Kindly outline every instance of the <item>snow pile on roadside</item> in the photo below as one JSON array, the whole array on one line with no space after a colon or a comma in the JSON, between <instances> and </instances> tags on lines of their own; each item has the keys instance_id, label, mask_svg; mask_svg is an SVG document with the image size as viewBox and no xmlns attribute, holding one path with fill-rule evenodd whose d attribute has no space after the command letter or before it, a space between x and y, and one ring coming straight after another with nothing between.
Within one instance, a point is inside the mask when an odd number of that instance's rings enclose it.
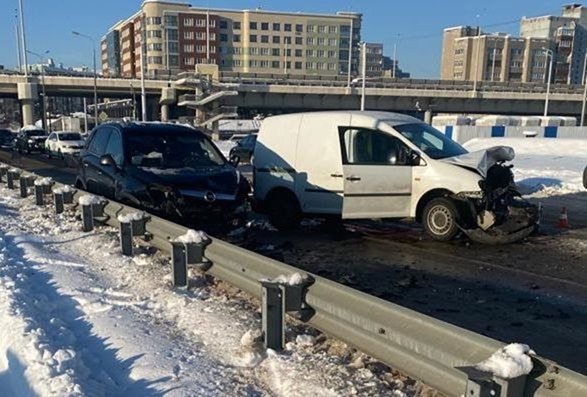
<instances>
[{"instance_id":1,"label":"snow pile on roadside","mask_svg":"<svg viewBox=\"0 0 587 397\"><path fill-rule=\"evenodd\" d=\"M49 186L53 184L54 183L52 178L48 177L43 178L37 179L34 181L34 185L37 186Z\"/></svg>"},{"instance_id":2,"label":"snow pile on roadside","mask_svg":"<svg viewBox=\"0 0 587 397\"><path fill-rule=\"evenodd\" d=\"M465 143L464 147L470 151L480 150L500 145L513 147L517 157L511 162L514 166L513 170L516 182L524 195L529 195L540 197L569 194L584 191L582 180L583 171L587 165L587 140L573 139L531 138L475 138Z\"/></svg>"},{"instance_id":3,"label":"snow pile on roadside","mask_svg":"<svg viewBox=\"0 0 587 397\"><path fill-rule=\"evenodd\" d=\"M53 193L58 194L74 193L72 192L74 191L72 187L68 185L63 185L65 186L58 187L53 189Z\"/></svg>"},{"instance_id":4,"label":"snow pile on roadside","mask_svg":"<svg viewBox=\"0 0 587 397\"><path fill-rule=\"evenodd\" d=\"M183 235L179 236L173 241L176 242L186 244L200 244L209 240L209 238L204 231L198 231L190 229Z\"/></svg>"},{"instance_id":5,"label":"snow pile on roadside","mask_svg":"<svg viewBox=\"0 0 587 397\"><path fill-rule=\"evenodd\" d=\"M270 280L261 280L263 281L267 281L282 284L293 286L297 285L301 285L306 279L306 277L300 273L296 272L288 276L289 275L280 275L274 279Z\"/></svg>"},{"instance_id":6,"label":"snow pile on roadside","mask_svg":"<svg viewBox=\"0 0 587 397\"><path fill-rule=\"evenodd\" d=\"M518 343L514 343L506 346L493 353L489 358L477 364L476 367L479 370L492 373L496 376L506 379L512 379L530 373L533 367L533 364L530 355L535 355L536 353L530 349L528 345Z\"/></svg>"}]
</instances>

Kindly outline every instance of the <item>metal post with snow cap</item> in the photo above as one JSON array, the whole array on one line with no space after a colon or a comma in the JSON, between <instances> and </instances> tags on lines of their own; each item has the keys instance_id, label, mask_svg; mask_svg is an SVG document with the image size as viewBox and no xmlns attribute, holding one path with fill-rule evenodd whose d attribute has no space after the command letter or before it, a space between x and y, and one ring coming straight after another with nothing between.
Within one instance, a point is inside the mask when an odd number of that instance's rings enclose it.
<instances>
[{"instance_id":1,"label":"metal post with snow cap","mask_svg":"<svg viewBox=\"0 0 587 397\"><path fill-rule=\"evenodd\" d=\"M211 241L209 237L203 232L189 229L186 233L170 241L171 245L172 277L174 286L179 287L188 287L188 265L199 265L204 270L206 270L204 255L205 248Z\"/></svg>"},{"instance_id":2,"label":"metal post with snow cap","mask_svg":"<svg viewBox=\"0 0 587 397\"><path fill-rule=\"evenodd\" d=\"M82 230L85 232L89 232L93 230L94 226L94 217L102 217L104 213L104 207L108 202L101 197L88 194L80 196L78 200L81 207L82 217Z\"/></svg>"},{"instance_id":3,"label":"metal post with snow cap","mask_svg":"<svg viewBox=\"0 0 587 397\"><path fill-rule=\"evenodd\" d=\"M35 199L35 204L39 206L44 205L44 195L51 193L51 188L55 182L51 179L53 178L46 177L44 178L39 178L34 181Z\"/></svg>"},{"instance_id":4,"label":"metal post with snow cap","mask_svg":"<svg viewBox=\"0 0 587 397\"><path fill-rule=\"evenodd\" d=\"M129 212L129 213L118 215L117 219L120 223L119 228L119 234L122 254L126 256L133 256L133 237L138 236L144 236L146 232L145 224L151 218L144 212Z\"/></svg>"},{"instance_id":5,"label":"metal post with snow cap","mask_svg":"<svg viewBox=\"0 0 587 397\"><path fill-rule=\"evenodd\" d=\"M53 189L53 193L55 212L57 214L63 213L65 204L73 204L73 197L76 191L76 190L67 185Z\"/></svg>"}]
</instances>

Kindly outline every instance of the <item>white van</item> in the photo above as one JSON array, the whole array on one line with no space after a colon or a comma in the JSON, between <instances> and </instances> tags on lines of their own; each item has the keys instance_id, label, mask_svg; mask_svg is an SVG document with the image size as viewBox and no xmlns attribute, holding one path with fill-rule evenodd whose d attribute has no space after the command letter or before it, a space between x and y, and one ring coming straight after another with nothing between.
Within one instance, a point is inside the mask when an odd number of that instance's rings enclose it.
<instances>
[{"instance_id":1,"label":"white van","mask_svg":"<svg viewBox=\"0 0 587 397\"><path fill-rule=\"evenodd\" d=\"M486 232L507 222L512 215L509 209L514 199L508 186L513 185L512 171L502 163L513 158L513 149L500 147L493 150L471 153L426 123L406 115L382 112L332 111L294 114L266 118L262 124L254 154L254 204L257 211L267 213L271 223L280 230L296 228L303 217L341 217L345 219L398 218L412 218L423 223L426 230L434 239L450 240L460 228L464 230L481 229ZM487 173L497 176L485 181ZM498 186L504 189L499 194L495 193ZM499 203L505 202L506 193L508 201L503 208ZM509 228L503 235L513 231ZM485 193L492 188L492 194Z\"/></svg>"}]
</instances>

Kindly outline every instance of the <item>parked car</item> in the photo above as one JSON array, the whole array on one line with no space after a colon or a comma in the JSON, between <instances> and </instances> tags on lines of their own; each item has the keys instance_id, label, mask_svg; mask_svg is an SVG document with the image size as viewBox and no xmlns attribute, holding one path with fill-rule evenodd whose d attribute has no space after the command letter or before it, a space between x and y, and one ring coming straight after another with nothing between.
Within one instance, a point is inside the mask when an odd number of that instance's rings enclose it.
<instances>
[{"instance_id":1,"label":"parked car","mask_svg":"<svg viewBox=\"0 0 587 397\"><path fill-rule=\"evenodd\" d=\"M79 132L67 132L52 132L45 141L45 149L48 156L54 155L63 159L65 154L75 155L79 154L85 143L85 141Z\"/></svg>"},{"instance_id":2,"label":"parked car","mask_svg":"<svg viewBox=\"0 0 587 397\"><path fill-rule=\"evenodd\" d=\"M12 132L11 130L5 129L0 129L0 147L3 148L9 149L13 147L14 143L15 136Z\"/></svg>"},{"instance_id":3,"label":"parked car","mask_svg":"<svg viewBox=\"0 0 587 397\"><path fill-rule=\"evenodd\" d=\"M230 151L229 158L238 157L241 162L252 163L253 155L257 138L257 134L250 134L239 141Z\"/></svg>"},{"instance_id":4,"label":"parked car","mask_svg":"<svg viewBox=\"0 0 587 397\"><path fill-rule=\"evenodd\" d=\"M46 131L42 129L33 126L29 126L21 129L17 136L15 141L14 148L16 150L20 153L25 153L29 154L34 151L39 152L43 152L44 150L45 140L47 139L48 135Z\"/></svg>"},{"instance_id":5,"label":"parked car","mask_svg":"<svg viewBox=\"0 0 587 397\"><path fill-rule=\"evenodd\" d=\"M513 242L535 231L538 214L536 207L519 199L510 167L503 163L513 160L513 150L504 146L479 152L469 153L460 145L422 121L405 115L383 112L362 112L342 111L292 114L267 118L262 125L254 152L254 208L267 214L271 223L280 230L296 228L303 217L334 217L348 219L394 218L411 218L422 223L427 233L436 240L450 240L460 229L475 240L490 243Z\"/></svg>"},{"instance_id":6,"label":"parked car","mask_svg":"<svg viewBox=\"0 0 587 397\"><path fill-rule=\"evenodd\" d=\"M244 204L250 190L249 183L221 154L209 138L199 130L179 125L155 123L107 123L99 126L91 134L86 145L80 154L80 164L76 182L77 187L148 211L170 219L176 219L184 223L197 219L210 218L233 220L239 217L235 212Z\"/></svg>"}]
</instances>

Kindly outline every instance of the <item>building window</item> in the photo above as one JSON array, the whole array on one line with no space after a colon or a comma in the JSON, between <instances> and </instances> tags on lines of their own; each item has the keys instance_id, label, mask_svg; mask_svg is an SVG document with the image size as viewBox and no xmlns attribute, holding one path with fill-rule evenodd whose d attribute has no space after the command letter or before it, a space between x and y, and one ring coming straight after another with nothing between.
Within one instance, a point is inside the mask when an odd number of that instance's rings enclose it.
<instances>
[{"instance_id":1,"label":"building window","mask_svg":"<svg viewBox=\"0 0 587 397\"><path fill-rule=\"evenodd\" d=\"M262 35L261 38L261 43L269 43L269 36L265 35Z\"/></svg>"},{"instance_id":2,"label":"building window","mask_svg":"<svg viewBox=\"0 0 587 397\"><path fill-rule=\"evenodd\" d=\"M335 38L329 38L328 41L328 45L332 47L337 46L337 39Z\"/></svg>"},{"instance_id":3,"label":"building window","mask_svg":"<svg viewBox=\"0 0 587 397\"><path fill-rule=\"evenodd\" d=\"M284 36L284 43L287 44L291 44L292 42L291 37L286 36L285 38Z\"/></svg>"},{"instance_id":4,"label":"building window","mask_svg":"<svg viewBox=\"0 0 587 397\"><path fill-rule=\"evenodd\" d=\"M265 22L262 22L261 25L261 30L268 31L269 29L269 23Z\"/></svg>"},{"instance_id":5,"label":"building window","mask_svg":"<svg viewBox=\"0 0 587 397\"><path fill-rule=\"evenodd\" d=\"M233 23L233 30L240 30L241 28L241 22L236 21L234 22Z\"/></svg>"},{"instance_id":6,"label":"building window","mask_svg":"<svg viewBox=\"0 0 587 397\"><path fill-rule=\"evenodd\" d=\"M168 42L167 45L168 51L171 53L178 53L179 51L179 46L178 42Z\"/></svg>"},{"instance_id":7,"label":"building window","mask_svg":"<svg viewBox=\"0 0 587 397\"><path fill-rule=\"evenodd\" d=\"M235 67L242 67L242 61L239 59L235 60L232 60L232 66Z\"/></svg>"},{"instance_id":8,"label":"building window","mask_svg":"<svg viewBox=\"0 0 587 397\"><path fill-rule=\"evenodd\" d=\"M306 50L306 57L314 57L314 50Z\"/></svg>"},{"instance_id":9,"label":"building window","mask_svg":"<svg viewBox=\"0 0 587 397\"><path fill-rule=\"evenodd\" d=\"M194 26L194 19L192 18L184 18L183 21L183 25L187 27L190 27Z\"/></svg>"},{"instance_id":10,"label":"building window","mask_svg":"<svg viewBox=\"0 0 587 397\"><path fill-rule=\"evenodd\" d=\"M328 32L331 34L336 34L337 32L337 26L329 26L328 28Z\"/></svg>"},{"instance_id":11,"label":"building window","mask_svg":"<svg viewBox=\"0 0 587 397\"><path fill-rule=\"evenodd\" d=\"M219 23L219 28L222 29L227 29L228 27L228 22L225 20L220 20Z\"/></svg>"},{"instance_id":12,"label":"building window","mask_svg":"<svg viewBox=\"0 0 587 397\"><path fill-rule=\"evenodd\" d=\"M184 39L187 40L193 40L195 36L195 33L192 31L184 31Z\"/></svg>"},{"instance_id":13,"label":"building window","mask_svg":"<svg viewBox=\"0 0 587 397\"><path fill-rule=\"evenodd\" d=\"M306 62L306 69L315 69L315 63L313 62Z\"/></svg>"},{"instance_id":14,"label":"building window","mask_svg":"<svg viewBox=\"0 0 587 397\"><path fill-rule=\"evenodd\" d=\"M193 53L194 51L194 45L192 44L188 44L190 45L184 45L183 50L185 51L183 52L189 53Z\"/></svg>"},{"instance_id":15,"label":"building window","mask_svg":"<svg viewBox=\"0 0 587 397\"><path fill-rule=\"evenodd\" d=\"M196 40L206 40L206 34L205 32L197 31L195 35Z\"/></svg>"},{"instance_id":16,"label":"building window","mask_svg":"<svg viewBox=\"0 0 587 397\"><path fill-rule=\"evenodd\" d=\"M210 46L210 53L215 54L216 52L216 46Z\"/></svg>"},{"instance_id":17,"label":"building window","mask_svg":"<svg viewBox=\"0 0 587 397\"><path fill-rule=\"evenodd\" d=\"M257 30L257 22L250 22L249 24L249 28L252 30Z\"/></svg>"},{"instance_id":18,"label":"building window","mask_svg":"<svg viewBox=\"0 0 587 397\"><path fill-rule=\"evenodd\" d=\"M292 30L292 24L284 24L284 31L289 32L293 31Z\"/></svg>"},{"instance_id":19,"label":"building window","mask_svg":"<svg viewBox=\"0 0 587 397\"><path fill-rule=\"evenodd\" d=\"M151 57L147 57L147 60L148 64L162 64L162 57L160 56L149 56Z\"/></svg>"},{"instance_id":20,"label":"building window","mask_svg":"<svg viewBox=\"0 0 587 397\"><path fill-rule=\"evenodd\" d=\"M146 20L146 24L149 25L161 25L161 17L147 17Z\"/></svg>"},{"instance_id":21,"label":"building window","mask_svg":"<svg viewBox=\"0 0 587 397\"><path fill-rule=\"evenodd\" d=\"M301 37L296 37L295 40L295 44L298 45L303 45L303 38Z\"/></svg>"},{"instance_id":22,"label":"building window","mask_svg":"<svg viewBox=\"0 0 587 397\"><path fill-rule=\"evenodd\" d=\"M186 65L194 65L195 63L195 58L193 57L184 57L183 59L183 63Z\"/></svg>"},{"instance_id":23,"label":"building window","mask_svg":"<svg viewBox=\"0 0 587 397\"><path fill-rule=\"evenodd\" d=\"M213 32L211 32L209 37L211 41L215 41L216 39L216 34Z\"/></svg>"},{"instance_id":24,"label":"building window","mask_svg":"<svg viewBox=\"0 0 587 397\"><path fill-rule=\"evenodd\" d=\"M302 57L303 55L303 53L301 49L296 49L295 52L295 57Z\"/></svg>"},{"instance_id":25,"label":"building window","mask_svg":"<svg viewBox=\"0 0 587 397\"><path fill-rule=\"evenodd\" d=\"M240 35L235 34L234 36L233 34L233 42L240 42L241 40L241 39Z\"/></svg>"},{"instance_id":26,"label":"building window","mask_svg":"<svg viewBox=\"0 0 587 397\"><path fill-rule=\"evenodd\" d=\"M206 19L196 19L196 26L199 27L206 27Z\"/></svg>"},{"instance_id":27,"label":"building window","mask_svg":"<svg viewBox=\"0 0 587 397\"><path fill-rule=\"evenodd\" d=\"M272 56L280 56L280 49L278 48L272 48Z\"/></svg>"},{"instance_id":28,"label":"building window","mask_svg":"<svg viewBox=\"0 0 587 397\"><path fill-rule=\"evenodd\" d=\"M273 31L280 31L280 23L273 23Z\"/></svg>"},{"instance_id":29,"label":"building window","mask_svg":"<svg viewBox=\"0 0 587 397\"><path fill-rule=\"evenodd\" d=\"M162 43L149 43L147 46L148 51L162 51Z\"/></svg>"},{"instance_id":30,"label":"building window","mask_svg":"<svg viewBox=\"0 0 587 397\"><path fill-rule=\"evenodd\" d=\"M206 53L206 46L202 45L197 45L196 48L196 52L201 54L202 53Z\"/></svg>"},{"instance_id":31,"label":"building window","mask_svg":"<svg viewBox=\"0 0 587 397\"><path fill-rule=\"evenodd\" d=\"M256 43L257 41L257 35L250 35L249 37L249 41L253 43Z\"/></svg>"},{"instance_id":32,"label":"building window","mask_svg":"<svg viewBox=\"0 0 587 397\"><path fill-rule=\"evenodd\" d=\"M228 40L228 35L226 34L220 34L220 42L227 42Z\"/></svg>"},{"instance_id":33,"label":"building window","mask_svg":"<svg viewBox=\"0 0 587 397\"><path fill-rule=\"evenodd\" d=\"M326 41L327 40L323 37L319 37L317 40L319 46L324 46Z\"/></svg>"},{"instance_id":34,"label":"building window","mask_svg":"<svg viewBox=\"0 0 587 397\"><path fill-rule=\"evenodd\" d=\"M147 37L150 38L162 38L162 31L160 30L148 30L147 33Z\"/></svg>"},{"instance_id":35,"label":"building window","mask_svg":"<svg viewBox=\"0 0 587 397\"><path fill-rule=\"evenodd\" d=\"M307 25L306 31L310 33L314 33L316 30L316 26L314 25Z\"/></svg>"},{"instance_id":36,"label":"building window","mask_svg":"<svg viewBox=\"0 0 587 397\"><path fill-rule=\"evenodd\" d=\"M264 47L260 48L260 54L264 56L269 56L270 54L270 49L267 47Z\"/></svg>"},{"instance_id":37,"label":"building window","mask_svg":"<svg viewBox=\"0 0 587 397\"><path fill-rule=\"evenodd\" d=\"M272 68L276 69L280 68L280 62L278 61L272 61Z\"/></svg>"},{"instance_id":38,"label":"building window","mask_svg":"<svg viewBox=\"0 0 587 397\"><path fill-rule=\"evenodd\" d=\"M165 15L164 18L164 22L165 26L170 26L174 27L178 26L178 17L173 15Z\"/></svg>"},{"instance_id":39,"label":"building window","mask_svg":"<svg viewBox=\"0 0 587 397\"><path fill-rule=\"evenodd\" d=\"M275 44L279 44L280 42L280 36L273 36L272 38L272 42Z\"/></svg>"},{"instance_id":40,"label":"building window","mask_svg":"<svg viewBox=\"0 0 587 397\"><path fill-rule=\"evenodd\" d=\"M336 51L332 50L329 50L328 53L328 58L331 59L336 58Z\"/></svg>"},{"instance_id":41,"label":"building window","mask_svg":"<svg viewBox=\"0 0 587 397\"><path fill-rule=\"evenodd\" d=\"M212 27L216 27L216 20L214 19L210 19L209 22L209 26Z\"/></svg>"},{"instance_id":42,"label":"building window","mask_svg":"<svg viewBox=\"0 0 587 397\"><path fill-rule=\"evenodd\" d=\"M284 50L284 55L288 57L292 56L291 55L291 49L286 49L288 50Z\"/></svg>"},{"instance_id":43,"label":"building window","mask_svg":"<svg viewBox=\"0 0 587 397\"><path fill-rule=\"evenodd\" d=\"M169 66L173 67L177 67L179 64L179 57L176 55L170 55L168 56L169 62Z\"/></svg>"},{"instance_id":44,"label":"building window","mask_svg":"<svg viewBox=\"0 0 587 397\"><path fill-rule=\"evenodd\" d=\"M167 33L166 33L168 42L169 41L177 41L179 38L179 34L177 29L167 29Z\"/></svg>"},{"instance_id":45,"label":"building window","mask_svg":"<svg viewBox=\"0 0 587 397\"><path fill-rule=\"evenodd\" d=\"M295 69L302 69L302 62L298 61L296 61L294 65Z\"/></svg>"},{"instance_id":46,"label":"building window","mask_svg":"<svg viewBox=\"0 0 587 397\"><path fill-rule=\"evenodd\" d=\"M325 33L326 31L326 26L324 25L319 25L318 28L318 33Z\"/></svg>"},{"instance_id":47,"label":"building window","mask_svg":"<svg viewBox=\"0 0 587 397\"><path fill-rule=\"evenodd\" d=\"M295 27L295 31L298 33L302 33L303 31L303 25L301 24L296 24Z\"/></svg>"},{"instance_id":48,"label":"building window","mask_svg":"<svg viewBox=\"0 0 587 397\"><path fill-rule=\"evenodd\" d=\"M267 60L261 60L260 63L260 67L263 68L269 68L269 61Z\"/></svg>"},{"instance_id":49,"label":"building window","mask_svg":"<svg viewBox=\"0 0 587 397\"><path fill-rule=\"evenodd\" d=\"M308 37L306 41L306 44L309 45L315 45L315 38L311 37Z\"/></svg>"},{"instance_id":50,"label":"building window","mask_svg":"<svg viewBox=\"0 0 587 397\"><path fill-rule=\"evenodd\" d=\"M256 47L250 47L249 50L249 54L252 55L258 55L259 53L258 48Z\"/></svg>"}]
</instances>

